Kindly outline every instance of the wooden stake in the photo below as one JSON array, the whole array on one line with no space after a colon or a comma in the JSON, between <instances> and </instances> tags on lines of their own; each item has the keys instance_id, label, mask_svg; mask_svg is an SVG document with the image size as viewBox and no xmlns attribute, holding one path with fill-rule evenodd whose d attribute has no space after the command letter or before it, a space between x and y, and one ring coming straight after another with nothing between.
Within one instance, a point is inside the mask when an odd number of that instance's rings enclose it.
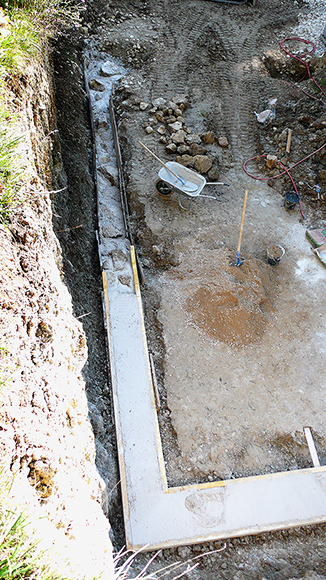
<instances>
[{"instance_id":1,"label":"wooden stake","mask_svg":"<svg viewBox=\"0 0 326 580\"><path fill-rule=\"evenodd\" d=\"M310 427L304 427L304 432L307 442L309 450L314 467L316 467L320 466L320 463L315 445L312 435Z\"/></svg>"},{"instance_id":2,"label":"wooden stake","mask_svg":"<svg viewBox=\"0 0 326 580\"><path fill-rule=\"evenodd\" d=\"M286 149L286 153L290 153L291 142L292 138L292 129L288 129L288 133Z\"/></svg>"},{"instance_id":3,"label":"wooden stake","mask_svg":"<svg viewBox=\"0 0 326 580\"><path fill-rule=\"evenodd\" d=\"M156 403L156 408L157 412L160 410L161 406L160 399L157 382L155 369L153 357L152 353L149 353L150 362L153 385Z\"/></svg>"}]
</instances>

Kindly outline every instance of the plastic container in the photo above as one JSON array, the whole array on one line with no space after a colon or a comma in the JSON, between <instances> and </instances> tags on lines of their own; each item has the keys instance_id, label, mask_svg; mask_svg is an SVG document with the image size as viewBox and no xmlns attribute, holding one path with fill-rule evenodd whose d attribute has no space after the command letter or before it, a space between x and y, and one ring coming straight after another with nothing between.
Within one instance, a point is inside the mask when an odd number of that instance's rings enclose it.
<instances>
[{"instance_id":1,"label":"plastic container","mask_svg":"<svg viewBox=\"0 0 326 580\"><path fill-rule=\"evenodd\" d=\"M293 191L285 193L284 202L284 207L289 210L290 210L294 209L297 203L299 203L300 199L299 195L296 192Z\"/></svg>"},{"instance_id":2,"label":"plastic container","mask_svg":"<svg viewBox=\"0 0 326 580\"><path fill-rule=\"evenodd\" d=\"M267 249L267 259L269 264L274 266L278 264L281 260L285 253L285 251L283 247L279 245L269 245Z\"/></svg>"}]
</instances>

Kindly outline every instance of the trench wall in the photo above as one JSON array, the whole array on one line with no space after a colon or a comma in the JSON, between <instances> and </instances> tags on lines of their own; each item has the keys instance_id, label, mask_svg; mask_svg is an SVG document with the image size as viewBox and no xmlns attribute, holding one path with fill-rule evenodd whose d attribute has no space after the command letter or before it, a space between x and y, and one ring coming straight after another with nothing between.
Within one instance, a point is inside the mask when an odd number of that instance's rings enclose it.
<instances>
[{"instance_id":1,"label":"trench wall","mask_svg":"<svg viewBox=\"0 0 326 580\"><path fill-rule=\"evenodd\" d=\"M63 174L59 138L56 127L52 74L49 58L45 53L42 63L32 62L21 75L10 79L7 88L7 100L17 112L19 133L24 135L20 147L21 164L24 169L19 196L21 201L15 208L10 225L0 225L0 261L1 265L0 312L1 374L3 382L0 398L0 459L4 475L15 478L11 493L13 504L23 506L32 519L45 547L55 547L54 561L62 567L62 573L77 578L91 578L104 572L104 578L113 578L112 550L109 535L109 524L102 509L105 486L96 469L94 437L88 417L88 408L82 371L87 359L87 344L81 321L74 317L70 295L63 281L61 252L52 225L52 187L52 173Z\"/></svg>"}]
</instances>

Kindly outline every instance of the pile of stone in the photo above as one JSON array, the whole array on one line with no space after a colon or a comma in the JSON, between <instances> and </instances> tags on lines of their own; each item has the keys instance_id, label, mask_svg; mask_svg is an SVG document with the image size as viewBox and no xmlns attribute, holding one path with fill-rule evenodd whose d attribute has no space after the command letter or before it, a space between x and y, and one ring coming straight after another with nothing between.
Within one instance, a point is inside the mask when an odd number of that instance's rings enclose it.
<instances>
[{"instance_id":1,"label":"pile of stone","mask_svg":"<svg viewBox=\"0 0 326 580\"><path fill-rule=\"evenodd\" d=\"M165 152L176 156L176 161L184 166L192 168L199 173L204 174L212 181L219 180L218 162L216 158L212 153L209 147L216 143L223 148L228 147L228 141L226 137L217 138L212 130L201 134L195 133L187 126L183 115L189 105L189 101L186 95L177 95L172 100L168 101L162 98L158 98L153 101L151 109L149 111L151 115L144 126L146 134L156 134L161 142L165 147ZM149 105L143 101L139 103L140 110L144 111L148 109Z\"/></svg>"}]
</instances>

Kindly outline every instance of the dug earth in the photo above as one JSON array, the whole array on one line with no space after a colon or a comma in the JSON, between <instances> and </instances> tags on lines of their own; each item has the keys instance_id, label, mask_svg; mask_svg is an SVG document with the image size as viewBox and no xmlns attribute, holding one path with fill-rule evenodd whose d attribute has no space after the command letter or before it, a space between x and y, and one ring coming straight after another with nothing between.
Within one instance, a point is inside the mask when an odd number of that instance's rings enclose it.
<instances>
[{"instance_id":1,"label":"dug earth","mask_svg":"<svg viewBox=\"0 0 326 580\"><path fill-rule=\"evenodd\" d=\"M52 71L46 54L42 63L32 62L24 72L24 83L13 79L7 98L19 103L19 129L25 136L19 151L22 165L25 169L19 194L22 203L16 205L9 224L0 226L1 300L0 320L1 330L0 360L1 370L0 445L2 488L2 511L23 512L29 521L28 533L31 537L35 529L35 540L48 556L52 567L65 577L90 579L103 573L105 578L113 578L112 548L109 536L110 526L104 512L107 508L106 487L95 466L95 442L88 416L89 412L82 370L87 360L86 337L81 324L73 314L71 298L63 279L61 251L52 226L51 172L62 171L59 150L56 155L57 167L52 154L56 133Z\"/></svg>"},{"instance_id":2,"label":"dug earth","mask_svg":"<svg viewBox=\"0 0 326 580\"><path fill-rule=\"evenodd\" d=\"M293 187L286 174L275 180L277 168L260 158L250 163L250 172L267 180L253 180L241 169L244 162L257 155L276 156L287 168L321 147L325 141L325 108L308 79L301 86L318 100L293 93L303 71L279 50L282 38L310 35L322 53L314 26L320 8L301 2L259 0L257 7L193 0L186 9L177 1L88 0L82 29L60 38L53 48L54 88L48 63L30 69L25 85L13 84L11 99L21 100L21 123L29 138L26 160L31 175L25 186L28 203L17 208L9 228L1 227L1 325L3 332L0 364L12 378L3 389L1 412L1 454L8 473L17 473L16 495L48 518L54 540L81 579L113 574L109 531L116 552L125 546L105 337L101 311L101 275L96 246L97 212L93 175L91 131L83 72L84 55L105 63L108 56L118 59L127 72L117 85L114 97L132 230L146 278L142 291L148 343L153 354L161 399L159 419L169 485L181 485L311 466L311 460L301 427L311 424L321 464L326 462L323 358L325 297L323 273L305 238L305 229L325 227L325 149L291 171L301 193L305 222L297 205L291 212L284 208L284 194ZM161 551L149 566L154 575L175 562L193 560L197 568L182 575L190 580L326 579L326 527L322 524ZM174 160L225 186L207 186L203 193L213 197L194 200L187 210L181 209L176 192L164 200L155 187L159 165L138 144L139 139L165 161ZM245 189L249 191L241 253L242 267L234 267L243 199ZM270 98L277 98L276 117L260 126L254 113L264 111ZM149 555L136 555L130 577L137 577L148 561ZM282 261L274 266L268 261L267 248L283 247ZM322 85L326 62L320 56L312 71ZM290 154L285 153L289 127L293 130ZM101 100L101 84L88 87Z\"/></svg>"}]
</instances>

